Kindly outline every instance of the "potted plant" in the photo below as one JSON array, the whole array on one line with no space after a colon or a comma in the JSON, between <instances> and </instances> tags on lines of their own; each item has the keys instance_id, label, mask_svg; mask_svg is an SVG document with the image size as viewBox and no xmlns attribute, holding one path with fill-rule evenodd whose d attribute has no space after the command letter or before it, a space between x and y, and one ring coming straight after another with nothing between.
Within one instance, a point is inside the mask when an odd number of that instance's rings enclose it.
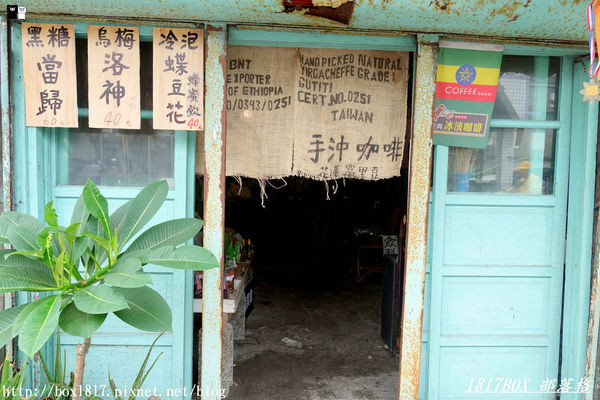
<instances>
[{"instance_id":1,"label":"potted plant","mask_svg":"<svg viewBox=\"0 0 600 400\"><path fill-rule=\"evenodd\" d=\"M39 292L47 294L34 301L0 312L0 346L18 335L19 347L27 356L32 357L54 333L58 326L67 333L84 338L82 343L76 346L76 361L73 386L73 400L80 400L85 358L89 348L92 334L102 325L108 314L112 313L129 325L145 331L160 332L171 330L171 309L161 295L149 286L152 282L151 276L144 271L144 265L151 264L175 269L202 270L219 267L218 260L206 249L193 245L181 245L198 233L204 222L193 218L176 219L158 224L141 233L142 228L151 220L166 199L168 188L166 180L151 184L109 216L107 200L89 179L74 208L69 227L60 226L52 201L45 206L45 225L32 216L11 211L5 212L0 216L0 242L13 245L14 249L0 251L0 293L15 291Z\"/></svg>"}]
</instances>

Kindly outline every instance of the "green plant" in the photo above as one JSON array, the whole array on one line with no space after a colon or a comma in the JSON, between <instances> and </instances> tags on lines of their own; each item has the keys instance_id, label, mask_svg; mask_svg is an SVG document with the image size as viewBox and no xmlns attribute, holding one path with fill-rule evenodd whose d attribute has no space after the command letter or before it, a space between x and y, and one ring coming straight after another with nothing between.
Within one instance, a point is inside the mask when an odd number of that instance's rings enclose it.
<instances>
[{"instance_id":1,"label":"green plant","mask_svg":"<svg viewBox=\"0 0 600 400\"><path fill-rule=\"evenodd\" d=\"M231 260L235 260L236 262L240 262L241 250L242 246L241 239L241 235L237 234L238 235L233 235L230 233L225 233L224 238L224 253L227 258Z\"/></svg>"},{"instance_id":2,"label":"green plant","mask_svg":"<svg viewBox=\"0 0 600 400\"><path fill-rule=\"evenodd\" d=\"M109 216L108 202L91 180L88 180L74 208L70 224L66 227L60 226L52 201L45 206L45 225L32 216L10 211L0 215L0 242L11 244L15 250L0 250L0 293L15 291L48 292L46 297L0 312L0 346L18 335L20 349L31 358L47 341L59 326L67 333L85 338L77 347L73 399L78 400L80 396L84 364L92 335L104 322L108 314L112 313L129 325L145 331L160 332L171 330L171 309L162 296L147 285L152 283L151 276L143 270L144 265L151 264L175 269L202 270L218 267L218 261L207 249L193 245L179 245L191 239L202 227L202 220L190 218L172 220L155 225L135 237L157 212L166 199L168 188L166 180L151 184Z\"/></svg>"},{"instance_id":3,"label":"green plant","mask_svg":"<svg viewBox=\"0 0 600 400\"><path fill-rule=\"evenodd\" d=\"M24 373L25 369L24 367L17 371L10 364L8 358L3 361L2 370L0 374L0 400L16 400L33 399L36 394L26 392L27 396L23 397L23 389L22 387L26 379Z\"/></svg>"},{"instance_id":4,"label":"green plant","mask_svg":"<svg viewBox=\"0 0 600 400\"><path fill-rule=\"evenodd\" d=\"M42 396L46 396L47 399L60 400L70 400L73 388L74 378L73 372L69 372L69 381L64 381L67 377L66 370L66 352L65 350L61 356L60 335L60 331L58 331L56 336L54 374L51 373L45 360L41 352L38 352L38 354L46 380L47 385L42 393Z\"/></svg>"},{"instance_id":5,"label":"green plant","mask_svg":"<svg viewBox=\"0 0 600 400\"><path fill-rule=\"evenodd\" d=\"M162 332L154 341L150 347L142 364L134 381L130 387L129 392L128 400L135 400L141 393L141 388L148 375L151 371L160 357L163 353L159 353L150 366L147 371L145 369L155 344L158 340L162 334ZM113 395L113 400L122 400L121 392L116 386L110 374L110 369L108 373L109 386Z\"/></svg>"}]
</instances>

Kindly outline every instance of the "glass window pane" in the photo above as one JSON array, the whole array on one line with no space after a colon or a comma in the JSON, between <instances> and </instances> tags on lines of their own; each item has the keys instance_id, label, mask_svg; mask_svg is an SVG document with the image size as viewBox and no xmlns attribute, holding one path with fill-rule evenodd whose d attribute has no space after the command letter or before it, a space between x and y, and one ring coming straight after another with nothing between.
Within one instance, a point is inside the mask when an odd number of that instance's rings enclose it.
<instances>
[{"instance_id":1,"label":"glass window pane","mask_svg":"<svg viewBox=\"0 0 600 400\"><path fill-rule=\"evenodd\" d=\"M81 128L60 130L57 145L57 166L58 184L83 185L90 177L97 185L116 186L142 186L158 180L166 179L173 188L174 150L174 135L173 131L152 130L152 120L141 120L141 130L116 130L87 128L89 122L85 116L78 120Z\"/></svg>"},{"instance_id":2,"label":"glass window pane","mask_svg":"<svg viewBox=\"0 0 600 400\"><path fill-rule=\"evenodd\" d=\"M487 148L483 150L449 147L448 192L475 192L548 195L553 193L556 135L554 130L526 129L509 128L511 129L491 129Z\"/></svg>"},{"instance_id":3,"label":"glass window pane","mask_svg":"<svg viewBox=\"0 0 600 400\"><path fill-rule=\"evenodd\" d=\"M526 120L557 120L557 99L560 64L560 57L509 56L504 55L502 62L497 95L492 118L497 119ZM535 75L536 67L539 71L538 76Z\"/></svg>"}]
</instances>

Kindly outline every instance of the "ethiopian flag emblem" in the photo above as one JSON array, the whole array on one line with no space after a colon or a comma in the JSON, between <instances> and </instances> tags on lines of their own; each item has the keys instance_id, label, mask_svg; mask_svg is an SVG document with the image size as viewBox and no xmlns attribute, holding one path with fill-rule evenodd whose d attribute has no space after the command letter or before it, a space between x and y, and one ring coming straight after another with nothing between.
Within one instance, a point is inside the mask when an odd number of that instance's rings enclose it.
<instances>
[{"instance_id":1,"label":"ethiopian flag emblem","mask_svg":"<svg viewBox=\"0 0 600 400\"><path fill-rule=\"evenodd\" d=\"M502 56L503 46L483 44L441 41L438 59L433 127L434 137L434 144L450 146L477 148L485 148L487 144L487 136L497 90Z\"/></svg>"}]
</instances>

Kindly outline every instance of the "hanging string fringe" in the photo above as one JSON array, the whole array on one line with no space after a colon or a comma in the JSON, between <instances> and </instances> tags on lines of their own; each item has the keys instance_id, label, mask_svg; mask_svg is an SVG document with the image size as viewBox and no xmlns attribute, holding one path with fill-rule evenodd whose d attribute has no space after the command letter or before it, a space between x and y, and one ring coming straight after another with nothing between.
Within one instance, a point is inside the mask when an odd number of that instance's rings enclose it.
<instances>
[{"instance_id":1,"label":"hanging string fringe","mask_svg":"<svg viewBox=\"0 0 600 400\"><path fill-rule=\"evenodd\" d=\"M267 180L262 178L259 179L257 179L260 190L261 204L262 207L265 208L265 203L264 205L265 198L269 199L266 193L266 186Z\"/></svg>"},{"instance_id":2,"label":"hanging string fringe","mask_svg":"<svg viewBox=\"0 0 600 400\"><path fill-rule=\"evenodd\" d=\"M239 186L239 189L237 195L240 196L241 194L243 184L242 181L242 177L238 175L236 175L232 177L235 179Z\"/></svg>"},{"instance_id":3,"label":"hanging string fringe","mask_svg":"<svg viewBox=\"0 0 600 400\"><path fill-rule=\"evenodd\" d=\"M286 186L287 186L287 181L283 178L279 178L279 180L283 181L283 184L281 186L277 186L273 185L270 181L267 180L267 183L273 188L277 190L278 190Z\"/></svg>"}]
</instances>

